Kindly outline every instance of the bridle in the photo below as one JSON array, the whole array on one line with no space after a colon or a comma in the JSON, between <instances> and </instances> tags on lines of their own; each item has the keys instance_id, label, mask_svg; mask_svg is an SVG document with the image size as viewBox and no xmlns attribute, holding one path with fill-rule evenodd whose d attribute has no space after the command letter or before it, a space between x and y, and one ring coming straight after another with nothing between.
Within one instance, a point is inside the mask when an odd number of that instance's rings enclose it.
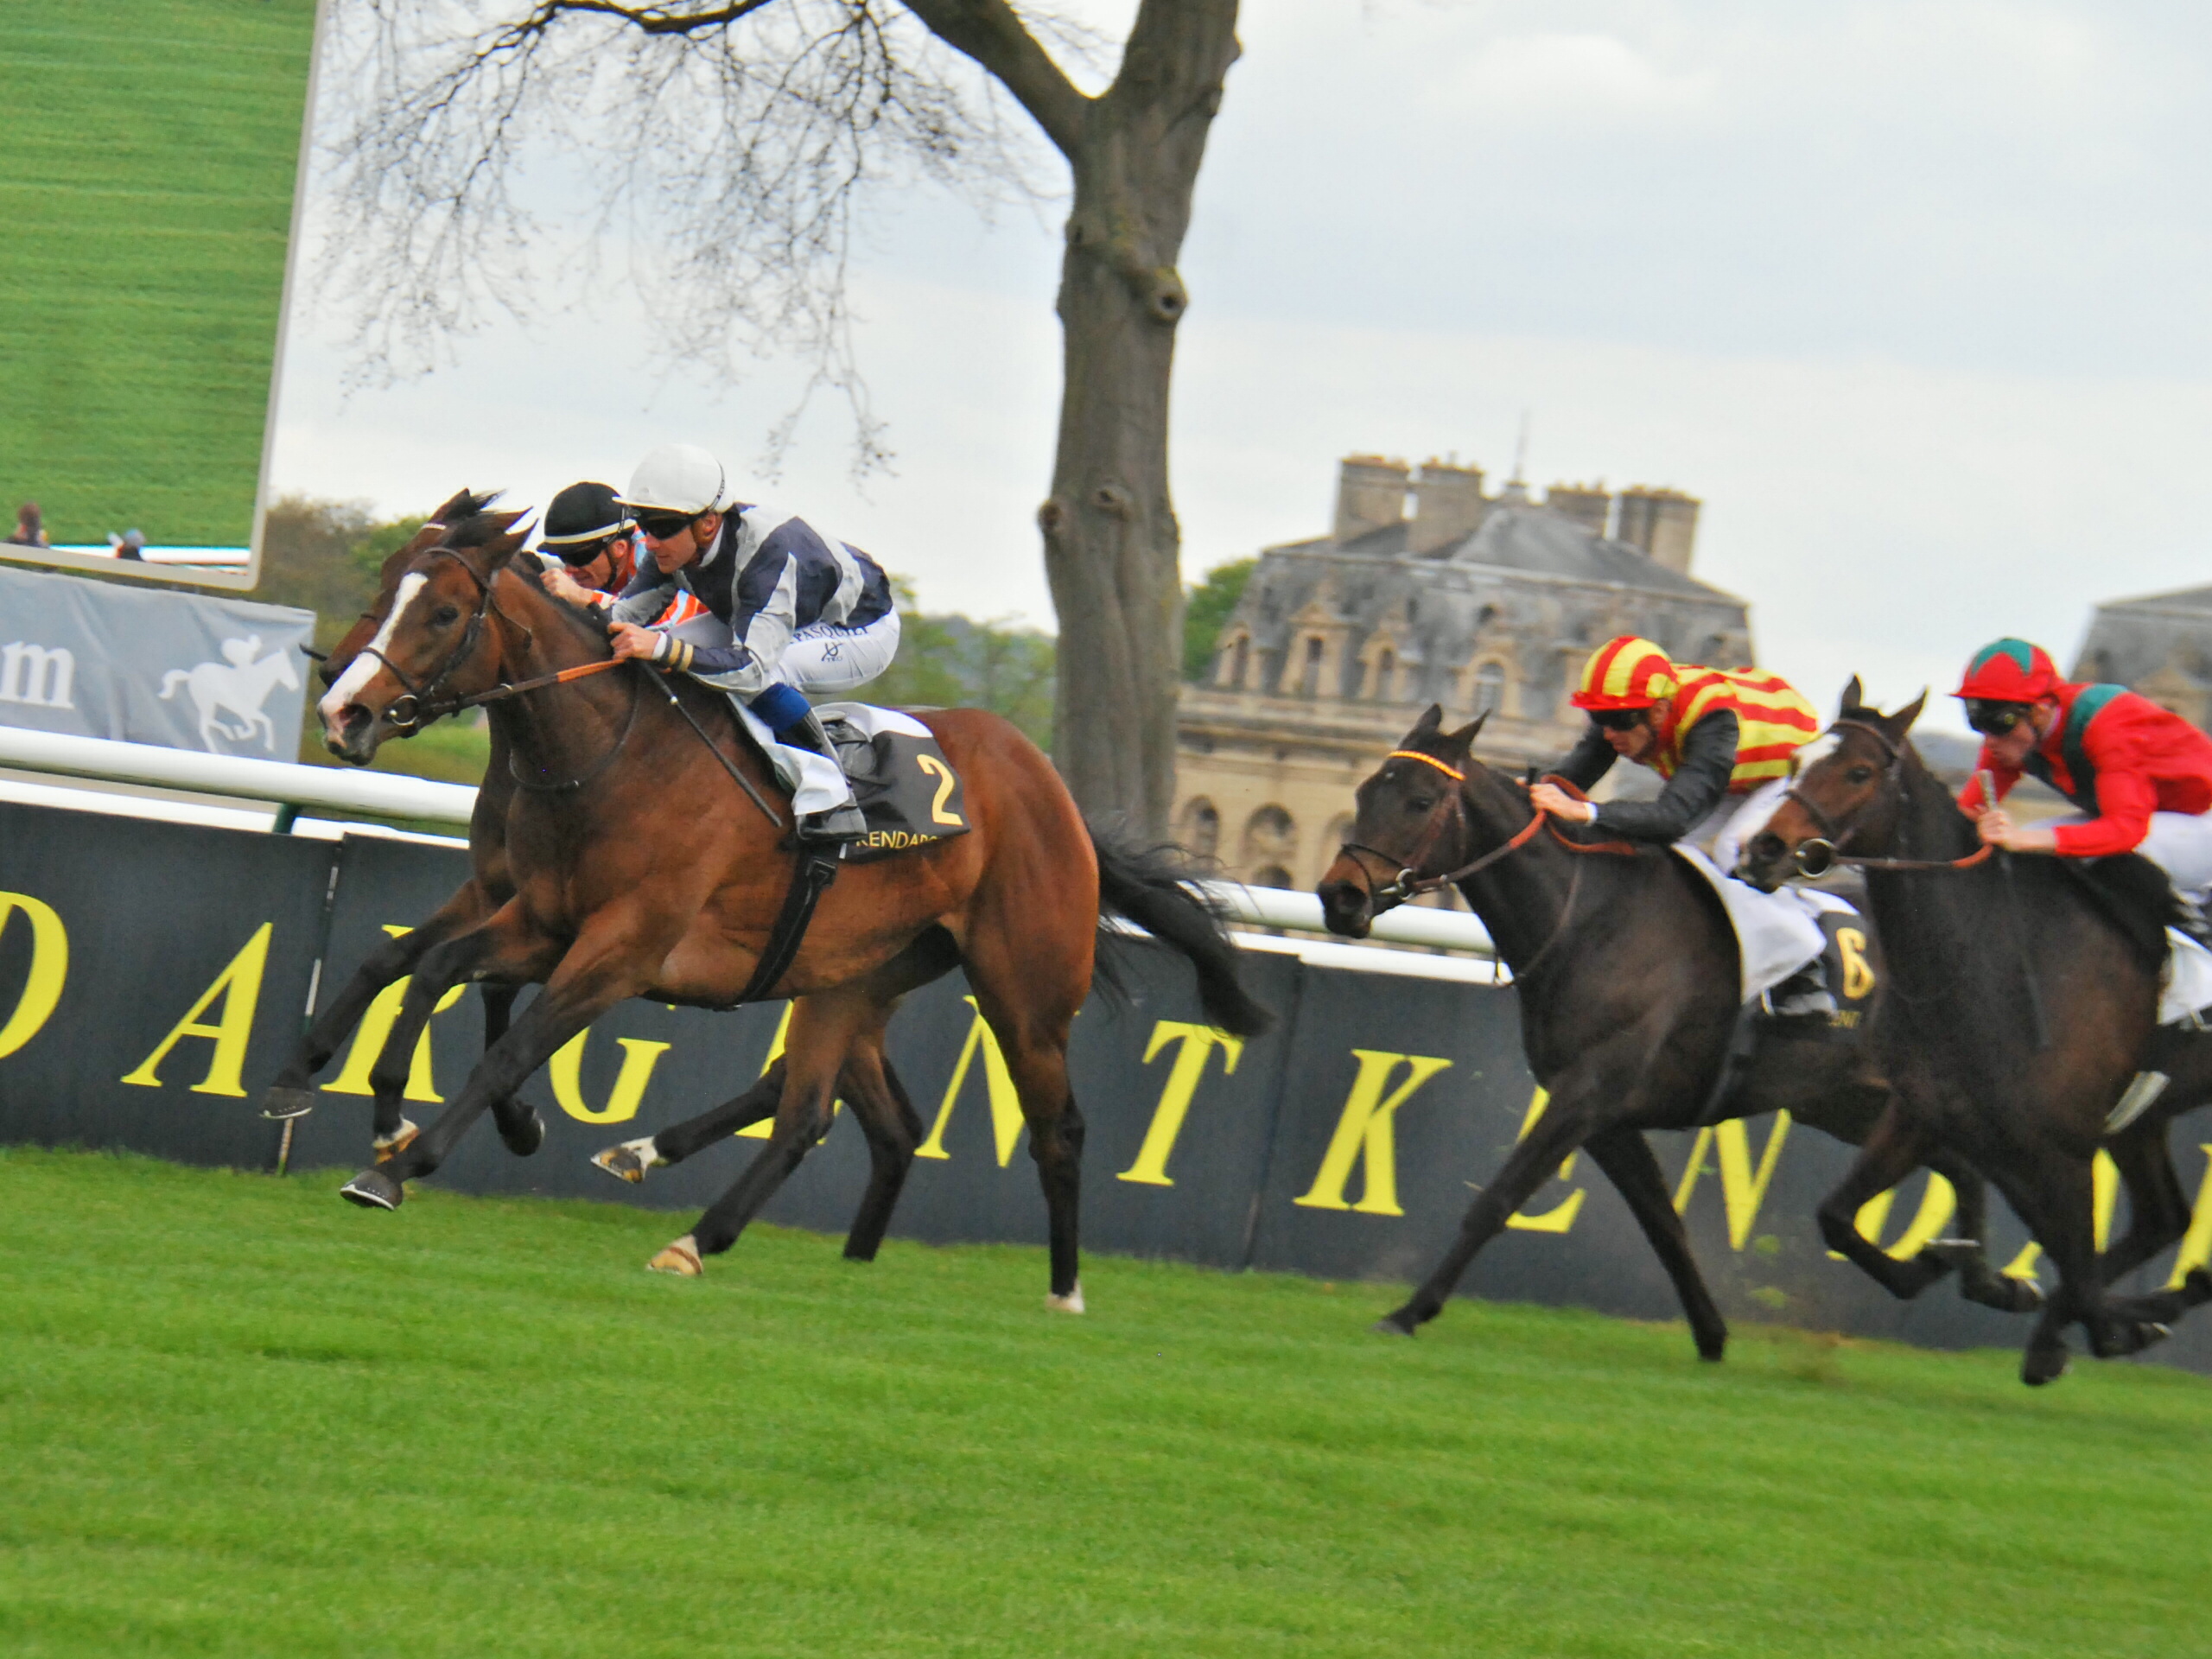
<instances>
[{"instance_id":1,"label":"bridle","mask_svg":"<svg viewBox=\"0 0 2212 1659\"><path fill-rule=\"evenodd\" d=\"M1340 843L1339 856L1349 856L1366 890L1371 918L1414 899L1470 878L1524 848L1548 824L1559 844L1575 853L1635 855L1637 849L1627 842L1581 842L1567 836L1544 810L1532 806L1529 821L1506 842L1455 869L1427 874L1419 869L1444 828L1444 817L1433 813L1413 851L1402 857L1353 840ZM1466 773L1431 755L1415 750L1391 750L1385 760L1405 759L1430 766L1452 780L1451 820L1463 839L1470 835L1465 790ZM1378 860L1385 867L1398 866L1395 877L1381 886L1376 885L1368 859Z\"/></svg>"},{"instance_id":2,"label":"bridle","mask_svg":"<svg viewBox=\"0 0 2212 1659\"><path fill-rule=\"evenodd\" d=\"M1846 728L1869 735L1885 754L1885 763L1878 787L1840 821L1801 792L1793 780L1783 798L1798 804L1822 833L1800 842L1791 855L1800 875L1815 879L1840 863L1866 870L1900 872L1911 871L1965 870L1982 863L1994 853L1993 843L1985 843L1974 853L1951 861L1846 855L1844 850L1859 830L1859 817L1885 795L1900 788L1906 748L1872 722L1840 716L1827 729L1832 733Z\"/></svg>"},{"instance_id":3,"label":"bridle","mask_svg":"<svg viewBox=\"0 0 2212 1659\"><path fill-rule=\"evenodd\" d=\"M383 715L402 736L412 736L430 721L473 705L471 698L434 700L433 694L474 654L482 638L487 617L497 611L492 582L478 573L459 550L442 544L426 550L420 557L448 559L457 566L478 586L479 599L460 639L435 671L418 683L373 644L363 645L359 654L373 657L403 687L403 695L386 708ZM503 612L498 612L503 620L519 627ZM522 628L527 641L531 631Z\"/></svg>"}]
</instances>

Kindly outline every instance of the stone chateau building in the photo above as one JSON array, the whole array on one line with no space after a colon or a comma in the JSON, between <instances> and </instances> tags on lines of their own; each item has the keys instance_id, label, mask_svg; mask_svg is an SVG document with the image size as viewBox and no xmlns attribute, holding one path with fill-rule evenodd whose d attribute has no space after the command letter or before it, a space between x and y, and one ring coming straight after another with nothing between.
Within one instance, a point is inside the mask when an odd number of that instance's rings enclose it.
<instances>
[{"instance_id":1,"label":"stone chateau building","mask_svg":"<svg viewBox=\"0 0 2212 1659\"><path fill-rule=\"evenodd\" d=\"M2097 608L2069 677L2076 681L2120 683L2204 729L2212 729L2212 586L2108 602Z\"/></svg>"},{"instance_id":2,"label":"stone chateau building","mask_svg":"<svg viewBox=\"0 0 2212 1659\"><path fill-rule=\"evenodd\" d=\"M1590 651L1621 632L1649 636L1678 659L1734 668L1753 663L1745 603L1691 576L1700 501L1674 490L1555 484L1539 504L1518 479L1487 495L1481 469L1428 460L1415 472L1402 461L1358 455L1342 461L1333 530L1325 537L1266 548L1218 641L1210 675L1180 693L1175 830L1185 845L1219 858L1229 874L1256 884L1310 889L1350 831L1353 791L1432 701L1456 724L1490 711L1478 753L1491 764L1551 763L1573 743L1585 718L1567 702ZM1605 788L1643 786L1640 770L1617 766Z\"/></svg>"}]
</instances>

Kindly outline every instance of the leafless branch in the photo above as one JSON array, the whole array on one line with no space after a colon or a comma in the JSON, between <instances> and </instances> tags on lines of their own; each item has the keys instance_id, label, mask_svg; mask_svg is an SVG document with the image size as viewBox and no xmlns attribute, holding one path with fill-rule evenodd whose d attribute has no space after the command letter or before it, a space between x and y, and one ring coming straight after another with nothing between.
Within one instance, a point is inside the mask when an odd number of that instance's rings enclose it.
<instances>
[{"instance_id":1,"label":"leafless branch","mask_svg":"<svg viewBox=\"0 0 2212 1659\"><path fill-rule=\"evenodd\" d=\"M739 0L652 4L610 0L361 0L341 13L325 79L344 99L329 145L321 293L353 316L354 378L380 380L425 369L496 309L527 317L551 283L603 270L607 249L621 247L670 359L728 380L766 357L794 358L810 371L798 403L767 436L772 467L811 398L826 391L842 401L852 422L856 472L886 466L890 457L855 356L848 284L855 235L882 191L931 182L960 192L984 207L1054 190L1013 93L1056 140L1083 99L1039 42L1041 35L1081 62L1095 39L1038 8L1017 14L1002 0ZM956 12L990 56L931 33L931 6Z\"/></svg>"}]
</instances>

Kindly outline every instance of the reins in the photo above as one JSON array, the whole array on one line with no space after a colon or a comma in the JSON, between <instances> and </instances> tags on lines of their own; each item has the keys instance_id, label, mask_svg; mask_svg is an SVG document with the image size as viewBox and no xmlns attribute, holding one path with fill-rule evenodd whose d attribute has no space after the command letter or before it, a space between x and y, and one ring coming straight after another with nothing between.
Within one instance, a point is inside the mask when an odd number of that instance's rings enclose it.
<instances>
[{"instance_id":1,"label":"reins","mask_svg":"<svg viewBox=\"0 0 2212 1659\"><path fill-rule=\"evenodd\" d=\"M1843 850L1858 831L1855 823L1837 823L1826 811L1799 791L1794 783L1784 793L1812 818L1823 835L1800 842L1793 856L1801 874L1815 878L1839 863L1866 870L1892 872L1963 871L1975 867L1988 860L1996 849L1993 843L1985 843L1973 853L1956 859L1937 860L1847 855ZM1885 788L1901 779L1904 752L1903 747L1891 741L1885 732L1871 722L1840 717L1829 728L1847 728L1866 733L1884 752L1885 761L1884 784ZM1815 848L1825 849L1827 861L1816 869L1807 868L1805 854ZM1854 819L1866 804L1851 814Z\"/></svg>"}]
</instances>

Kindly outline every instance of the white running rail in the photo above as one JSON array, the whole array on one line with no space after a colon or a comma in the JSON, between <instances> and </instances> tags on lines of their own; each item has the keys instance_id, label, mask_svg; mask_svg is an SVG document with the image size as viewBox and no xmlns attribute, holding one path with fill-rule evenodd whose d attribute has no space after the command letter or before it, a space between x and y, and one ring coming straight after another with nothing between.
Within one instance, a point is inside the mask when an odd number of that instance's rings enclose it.
<instances>
[{"instance_id":1,"label":"white running rail","mask_svg":"<svg viewBox=\"0 0 2212 1659\"><path fill-rule=\"evenodd\" d=\"M0 767L341 812L467 826L478 793L474 787L356 769L313 766L0 726ZM1309 893L1211 880L1202 885L1235 920L1246 925L1317 934L1325 932L1319 899ZM1370 937L1382 943L1494 955L1491 941L1478 918L1464 913L1407 905L1377 919Z\"/></svg>"}]
</instances>

